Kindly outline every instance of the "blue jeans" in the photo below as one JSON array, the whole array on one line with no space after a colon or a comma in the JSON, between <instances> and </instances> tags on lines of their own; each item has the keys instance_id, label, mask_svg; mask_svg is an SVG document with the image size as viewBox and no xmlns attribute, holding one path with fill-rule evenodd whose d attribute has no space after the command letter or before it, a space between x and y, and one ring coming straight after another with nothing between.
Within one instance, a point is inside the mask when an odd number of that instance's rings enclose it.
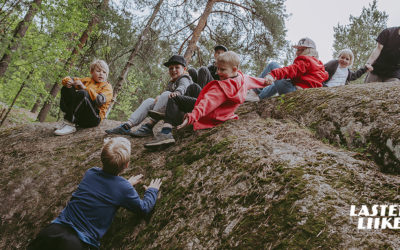
<instances>
[{"instance_id":1,"label":"blue jeans","mask_svg":"<svg viewBox=\"0 0 400 250\"><path fill-rule=\"evenodd\" d=\"M296 87L292 84L290 80L284 79L280 80L277 80L272 84L262 89L254 89L256 93L260 94L259 95L259 98L262 99L270 97L278 93L279 95L289 93L295 91L296 91ZM270 62L263 71L258 77L263 78L273 70L277 68L281 68L279 64L275 62Z\"/></svg>"}]
</instances>

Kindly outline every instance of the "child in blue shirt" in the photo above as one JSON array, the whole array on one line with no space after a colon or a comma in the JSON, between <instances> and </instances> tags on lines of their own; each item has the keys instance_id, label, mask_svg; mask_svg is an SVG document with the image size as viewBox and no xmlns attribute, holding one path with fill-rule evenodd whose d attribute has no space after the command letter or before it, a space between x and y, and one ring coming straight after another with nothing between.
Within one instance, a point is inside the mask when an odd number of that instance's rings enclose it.
<instances>
[{"instance_id":1,"label":"child in blue shirt","mask_svg":"<svg viewBox=\"0 0 400 250\"><path fill-rule=\"evenodd\" d=\"M103 168L93 167L86 172L76 191L72 194L72 198L58 217L48 226L41 231L28 247L29 250L34 249L83 249L98 248L100 245L99 241L106 232L110 226L115 213L119 207L123 207L131 211L136 212L150 213L156 202L158 191L162 183L160 179L152 180L148 187L145 186L146 191L142 200L133 186L141 181L142 175L133 176L128 180L118 175L129 166L131 150L130 142L125 138L117 137L106 140L101 153L101 157Z\"/></svg>"}]
</instances>

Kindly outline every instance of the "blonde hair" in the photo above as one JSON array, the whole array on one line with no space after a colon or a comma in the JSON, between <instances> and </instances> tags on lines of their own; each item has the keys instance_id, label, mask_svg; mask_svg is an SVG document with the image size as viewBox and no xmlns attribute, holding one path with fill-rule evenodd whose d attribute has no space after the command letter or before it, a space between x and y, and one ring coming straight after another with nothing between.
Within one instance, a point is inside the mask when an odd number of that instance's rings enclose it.
<instances>
[{"instance_id":1,"label":"blonde hair","mask_svg":"<svg viewBox=\"0 0 400 250\"><path fill-rule=\"evenodd\" d=\"M230 66L239 68L240 63L240 59L238 55L234 52L232 51L228 51L221 54L216 58L216 62L219 63L224 63L230 65Z\"/></svg>"},{"instance_id":2,"label":"blonde hair","mask_svg":"<svg viewBox=\"0 0 400 250\"><path fill-rule=\"evenodd\" d=\"M105 138L103 148L101 154L101 159L103 166L103 171L113 175L117 175L121 173L127 164L130 160L131 149L131 145L128 139L121 137L116 137L112 138Z\"/></svg>"},{"instance_id":3,"label":"blonde hair","mask_svg":"<svg viewBox=\"0 0 400 250\"><path fill-rule=\"evenodd\" d=\"M319 57L317 50L314 48L312 48L308 47L304 49L300 55L309 56L310 56L314 57L318 59Z\"/></svg>"},{"instance_id":4,"label":"blonde hair","mask_svg":"<svg viewBox=\"0 0 400 250\"><path fill-rule=\"evenodd\" d=\"M349 49L344 49L340 51L337 58L339 59L341 55L348 55L350 57L350 61L349 66L350 68L353 64L354 59L354 55L353 52Z\"/></svg>"},{"instance_id":5,"label":"blonde hair","mask_svg":"<svg viewBox=\"0 0 400 250\"><path fill-rule=\"evenodd\" d=\"M109 68L107 63L103 60L102 60L97 59L93 61L90 65L90 72L93 72L95 69L97 67L105 71L108 77L109 72Z\"/></svg>"}]
</instances>

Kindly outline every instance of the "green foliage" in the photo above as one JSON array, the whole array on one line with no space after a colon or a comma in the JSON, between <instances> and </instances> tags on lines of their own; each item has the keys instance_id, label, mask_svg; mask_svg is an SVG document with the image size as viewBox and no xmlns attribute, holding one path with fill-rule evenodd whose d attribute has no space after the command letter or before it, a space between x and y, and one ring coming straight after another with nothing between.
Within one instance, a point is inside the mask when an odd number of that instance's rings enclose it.
<instances>
[{"instance_id":1,"label":"green foliage","mask_svg":"<svg viewBox=\"0 0 400 250\"><path fill-rule=\"evenodd\" d=\"M345 48L351 49L354 54L354 58L353 71L363 67L373 49L377 45L375 40L378 35L386 26L388 15L383 11L378 11L377 1L374 0L367 8L363 7L361 14L357 17L350 15L349 19L350 23L347 25L342 25L338 24L334 29L334 44L333 46L334 50L333 57L337 58L339 51ZM357 81L361 82L362 80Z\"/></svg>"},{"instance_id":2,"label":"green foliage","mask_svg":"<svg viewBox=\"0 0 400 250\"><path fill-rule=\"evenodd\" d=\"M0 78L0 101L10 105L22 83L26 84L15 106L30 109L39 99L42 103L47 98L50 87L64 76L90 77L89 66L94 59L104 59L110 66L109 81L112 85L116 82L140 34L155 3L149 0L127 1L111 1L108 10L98 11L98 6L101 0L48 0L43 2L31 24L17 51L13 52L12 60L4 77ZM223 44L240 54L242 59L241 67L244 72L251 74L259 74L269 58L280 58L285 52L287 44L285 38L285 14L284 0L253 1L239 0L236 5L229 2L217 2L198 43L198 49L192 59L193 67L205 66L210 63L213 53L213 47L217 44ZM156 97L164 88L169 79L168 72L162 64L174 53L183 52L187 45L184 41L192 32L207 2L203 0L170 0L163 3L150 31L133 63L125 80L124 86L111 113L109 118L123 120L144 100L149 97ZM7 0L0 12L0 53L4 53L12 36L12 31L23 17L30 5L17 0ZM78 40L94 14L101 18L101 22L95 26L86 43L80 51L68 72L64 68L73 48L78 44ZM54 118L59 116L59 97L55 97L50 113Z\"/></svg>"}]
</instances>

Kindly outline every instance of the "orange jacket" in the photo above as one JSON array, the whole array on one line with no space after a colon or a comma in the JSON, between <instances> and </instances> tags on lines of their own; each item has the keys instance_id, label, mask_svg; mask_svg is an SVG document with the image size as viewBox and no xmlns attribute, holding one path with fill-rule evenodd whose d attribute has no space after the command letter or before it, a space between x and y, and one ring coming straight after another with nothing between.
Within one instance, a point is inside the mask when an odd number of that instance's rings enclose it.
<instances>
[{"instance_id":1,"label":"orange jacket","mask_svg":"<svg viewBox=\"0 0 400 250\"><path fill-rule=\"evenodd\" d=\"M102 120L104 119L108 108L110 104L111 100L113 96L113 91L112 86L108 82L104 82L96 83L92 78L88 77L84 78L80 78L74 77L74 80L80 80L86 88L86 89L89 94L91 99L96 103L97 107L100 111L99 114ZM70 77L66 77L62 80L62 84L65 86L71 79Z\"/></svg>"}]
</instances>

